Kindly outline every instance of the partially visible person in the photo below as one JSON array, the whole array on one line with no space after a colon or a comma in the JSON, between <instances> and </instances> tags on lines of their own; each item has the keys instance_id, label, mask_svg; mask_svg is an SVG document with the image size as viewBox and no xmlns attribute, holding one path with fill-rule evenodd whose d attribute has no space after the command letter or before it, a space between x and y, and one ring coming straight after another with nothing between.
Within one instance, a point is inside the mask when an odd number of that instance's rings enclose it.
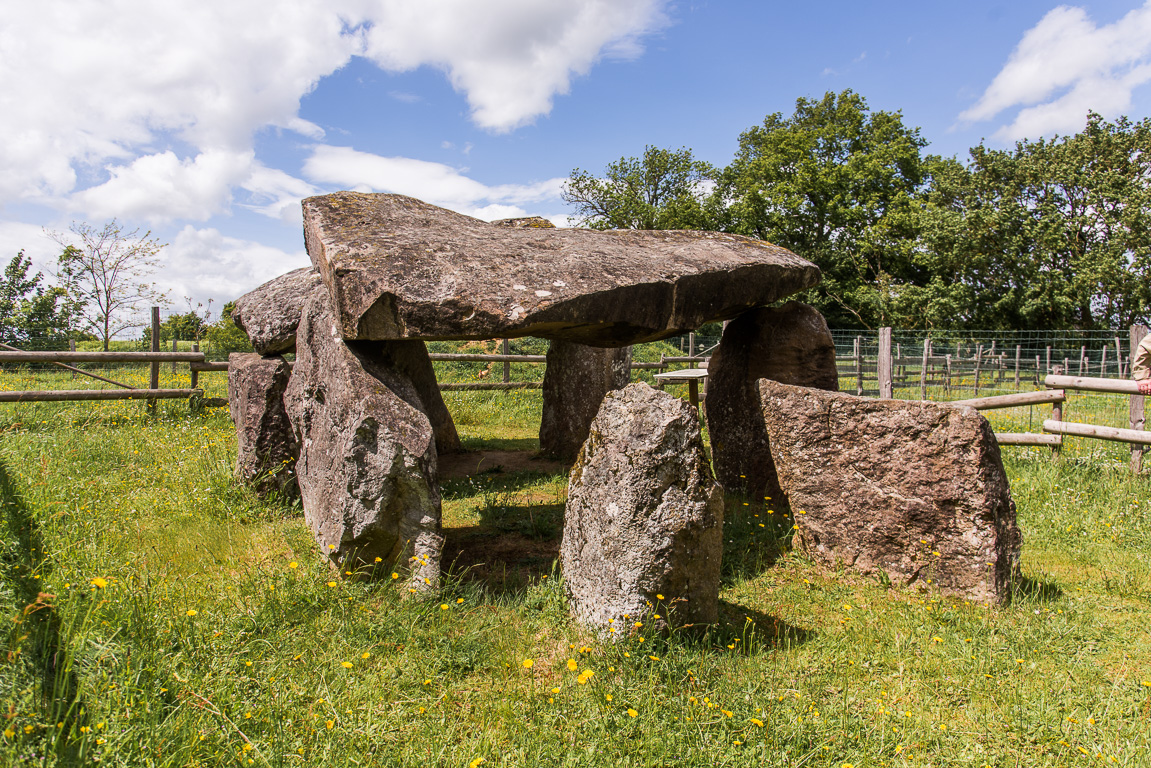
<instances>
[{"instance_id":1,"label":"partially visible person","mask_svg":"<svg viewBox=\"0 0 1151 768\"><path fill-rule=\"evenodd\" d=\"M1132 377L1136 382L1141 393L1145 395L1151 395L1151 334L1147 334L1140 342L1135 352L1132 362Z\"/></svg>"}]
</instances>

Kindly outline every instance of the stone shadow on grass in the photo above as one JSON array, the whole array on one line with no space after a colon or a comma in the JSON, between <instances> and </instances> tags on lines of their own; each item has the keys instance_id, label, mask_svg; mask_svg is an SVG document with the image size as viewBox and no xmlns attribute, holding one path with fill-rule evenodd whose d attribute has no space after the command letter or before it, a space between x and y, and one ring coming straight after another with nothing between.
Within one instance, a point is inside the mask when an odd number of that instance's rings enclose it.
<instances>
[{"instance_id":1,"label":"stone shadow on grass","mask_svg":"<svg viewBox=\"0 0 1151 768\"><path fill-rule=\"evenodd\" d=\"M771 648L793 648L811 641L819 635L815 631L793 625L778 617L721 599L719 603L719 621L712 635L720 641L721 648L746 655Z\"/></svg>"},{"instance_id":2,"label":"stone shadow on grass","mask_svg":"<svg viewBox=\"0 0 1151 768\"><path fill-rule=\"evenodd\" d=\"M786 504L765 506L762 502L751 502L743 495L727 494L725 498L723 550L721 585L726 586L744 580L753 579L772 567L783 556L791 551L792 528L793 522Z\"/></svg>"},{"instance_id":3,"label":"stone shadow on grass","mask_svg":"<svg viewBox=\"0 0 1151 768\"><path fill-rule=\"evenodd\" d=\"M1020 576L1012 581L1009 596L1010 602L1024 601L1039 602L1043 603L1055 601L1063 596L1063 591L1056 583L1024 576Z\"/></svg>"},{"instance_id":4,"label":"stone shadow on grass","mask_svg":"<svg viewBox=\"0 0 1151 768\"><path fill-rule=\"evenodd\" d=\"M486 526L465 527L445 528L443 532L445 539L442 557L444 573L465 582L478 582L494 594L500 595L522 592L531 584L553 573L559 551L560 535L545 538L535 537L519 532L493 530ZM528 517L520 510L509 510L513 514ZM551 505L559 508L558 514L562 519L562 505ZM535 506L532 513L538 514L540 507Z\"/></svg>"}]
</instances>

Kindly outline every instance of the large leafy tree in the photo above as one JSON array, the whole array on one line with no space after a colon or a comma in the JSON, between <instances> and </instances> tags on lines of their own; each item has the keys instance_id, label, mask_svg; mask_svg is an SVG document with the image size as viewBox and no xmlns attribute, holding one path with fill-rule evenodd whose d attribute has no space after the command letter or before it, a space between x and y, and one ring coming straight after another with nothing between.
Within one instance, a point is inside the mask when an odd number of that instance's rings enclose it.
<instances>
[{"instance_id":1,"label":"large leafy tree","mask_svg":"<svg viewBox=\"0 0 1151 768\"><path fill-rule=\"evenodd\" d=\"M110 339L122 331L144 325L134 314L141 304L165 305L167 298L149 279L160 266L158 254L165 245L152 238L150 231L140 235L138 230L126 231L114 220L98 229L86 223L73 224L69 234L54 232L48 234L65 248L58 258L58 276L71 295L83 304L86 324L102 340L105 351L109 348Z\"/></svg>"},{"instance_id":2,"label":"large leafy tree","mask_svg":"<svg viewBox=\"0 0 1151 768\"><path fill-rule=\"evenodd\" d=\"M717 195L721 197L724 229L774 242L819 265L824 281L804 297L823 311L832 325L872 327L906 322L900 315L901 295L908 286L923 285L929 277L913 258L919 223L917 195L927 172L920 151L926 145L917 128L906 127L899 112L871 111L862 97L848 90L838 94L827 92L820 100L799 99L791 118L775 112L741 135L736 159L722 172Z\"/></svg>"},{"instance_id":3,"label":"large leafy tree","mask_svg":"<svg viewBox=\"0 0 1151 768\"><path fill-rule=\"evenodd\" d=\"M706 205L711 179L715 172L707 163L694 159L691 150L684 148L674 151L647 146L642 158L624 157L608 165L604 177L599 177L577 168L566 183L562 194L564 201L575 207L576 217L581 225L596 229L710 229L711 215Z\"/></svg>"},{"instance_id":4,"label":"large leafy tree","mask_svg":"<svg viewBox=\"0 0 1151 768\"><path fill-rule=\"evenodd\" d=\"M921 316L930 316L952 298L965 305L951 325L994 328L1115 328L1146 319L1151 308L1151 120L1134 123L1123 117L1111 124L1091 112L1084 131L1069 137L1018 143L1013 150L992 150L981 145L972 149L970 164L964 168L953 160L933 175L924 210L920 261L933 275L931 288L911 298Z\"/></svg>"},{"instance_id":5,"label":"large leafy tree","mask_svg":"<svg viewBox=\"0 0 1151 768\"><path fill-rule=\"evenodd\" d=\"M0 277L0 342L20 347L51 348L67 340L74 327L81 308L75 300L71 299L63 288L44 285L42 272L31 274L31 260L21 251L8 263Z\"/></svg>"}]
</instances>

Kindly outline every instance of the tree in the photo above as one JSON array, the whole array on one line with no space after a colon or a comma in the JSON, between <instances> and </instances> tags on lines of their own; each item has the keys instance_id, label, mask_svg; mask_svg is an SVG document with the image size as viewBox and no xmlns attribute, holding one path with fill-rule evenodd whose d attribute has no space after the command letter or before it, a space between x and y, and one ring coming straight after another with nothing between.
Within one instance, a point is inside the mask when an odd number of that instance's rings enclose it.
<instances>
[{"instance_id":1,"label":"tree","mask_svg":"<svg viewBox=\"0 0 1151 768\"><path fill-rule=\"evenodd\" d=\"M642 158L623 157L607 166L605 178L599 178L579 169L574 169L562 192L563 200L576 208L576 217L582 225L597 229L706 229L711 219L706 204L709 182L716 172L707 163L693 159L691 149L673 151L647 146Z\"/></svg>"},{"instance_id":2,"label":"tree","mask_svg":"<svg viewBox=\"0 0 1151 768\"><path fill-rule=\"evenodd\" d=\"M13 345L26 346L30 343L38 348L52 348L67 340L75 325L80 308L75 301L71 300L63 288L42 286L43 275L39 272L30 277L31 261L21 250L9 263L0 277L0 342Z\"/></svg>"},{"instance_id":3,"label":"tree","mask_svg":"<svg viewBox=\"0 0 1151 768\"><path fill-rule=\"evenodd\" d=\"M79 240L79 246L72 243L73 238L65 233L49 232L50 237L65 248L58 258L58 277L68 290L84 307L84 318L87 324L101 339L106 351L112 337L125 330L143 325L132 312L143 303L167 304L166 295L146 280L160 265L158 254L165 245L152 238L150 231L140 236L138 229L127 233L114 219L99 229L85 223L74 223L69 231Z\"/></svg>"},{"instance_id":4,"label":"tree","mask_svg":"<svg viewBox=\"0 0 1151 768\"><path fill-rule=\"evenodd\" d=\"M933 294L937 297L946 292L968 296L967 327L1007 328L1092 329L1126 327L1151 313L1151 119L1133 123L1124 117L1112 124L1090 112L1085 130L1070 137L1018 142L1014 150L992 150L980 145L970 150L970 164L962 169L956 161L946 173L934 173L925 198L922 251L925 265L943 288Z\"/></svg>"},{"instance_id":5,"label":"tree","mask_svg":"<svg viewBox=\"0 0 1151 768\"><path fill-rule=\"evenodd\" d=\"M925 284L928 276L913 260L919 225L917 194L926 177L920 151L926 144L917 129L904 126L900 112L870 111L865 100L848 89L839 94L827 92L821 100L797 99L795 114L787 119L777 112L741 135L736 159L722 172L716 193L723 201L711 209L724 211L723 229L774 242L817 264L823 272L822 285L804 295L838 327L891 325L907 320L898 314L900 293L908 286Z\"/></svg>"}]
</instances>

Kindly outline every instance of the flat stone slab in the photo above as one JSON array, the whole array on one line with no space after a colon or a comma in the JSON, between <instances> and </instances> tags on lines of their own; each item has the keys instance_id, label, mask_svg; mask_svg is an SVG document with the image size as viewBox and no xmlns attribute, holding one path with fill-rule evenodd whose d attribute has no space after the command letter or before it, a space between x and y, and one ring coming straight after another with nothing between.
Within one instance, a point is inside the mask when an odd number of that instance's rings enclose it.
<instances>
[{"instance_id":1,"label":"flat stone slab","mask_svg":"<svg viewBox=\"0 0 1151 768\"><path fill-rule=\"evenodd\" d=\"M997 442L988 422L972 408L916 401L880 400L759 380L763 415L779 482L790 503L796 527L795 545L826 568L849 568L865 574L883 573L895 583L925 585L966 599L998 603L1009 599L1011 580L1017 576L1021 542L1015 508Z\"/></svg>"},{"instance_id":2,"label":"flat stone slab","mask_svg":"<svg viewBox=\"0 0 1151 768\"><path fill-rule=\"evenodd\" d=\"M441 339L482 339L533 336L610 347L662 339L697 328L706 322L730 319L752 307L765 305L819 283L820 269L782 247L736 235L690 231L605 231L498 226L400 195L341 192L303 200L306 247L335 304L341 336L346 340Z\"/></svg>"},{"instance_id":3,"label":"flat stone slab","mask_svg":"<svg viewBox=\"0 0 1151 768\"><path fill-rule=\"evenodd\" d=\"M301 268L287 273L267 282L237 299L232 316L234 324L247 334L256 352L266 356L295 351L296 335L303 306L311 294L322 283L314 268Z\"/></svg>"}]
</instances>

